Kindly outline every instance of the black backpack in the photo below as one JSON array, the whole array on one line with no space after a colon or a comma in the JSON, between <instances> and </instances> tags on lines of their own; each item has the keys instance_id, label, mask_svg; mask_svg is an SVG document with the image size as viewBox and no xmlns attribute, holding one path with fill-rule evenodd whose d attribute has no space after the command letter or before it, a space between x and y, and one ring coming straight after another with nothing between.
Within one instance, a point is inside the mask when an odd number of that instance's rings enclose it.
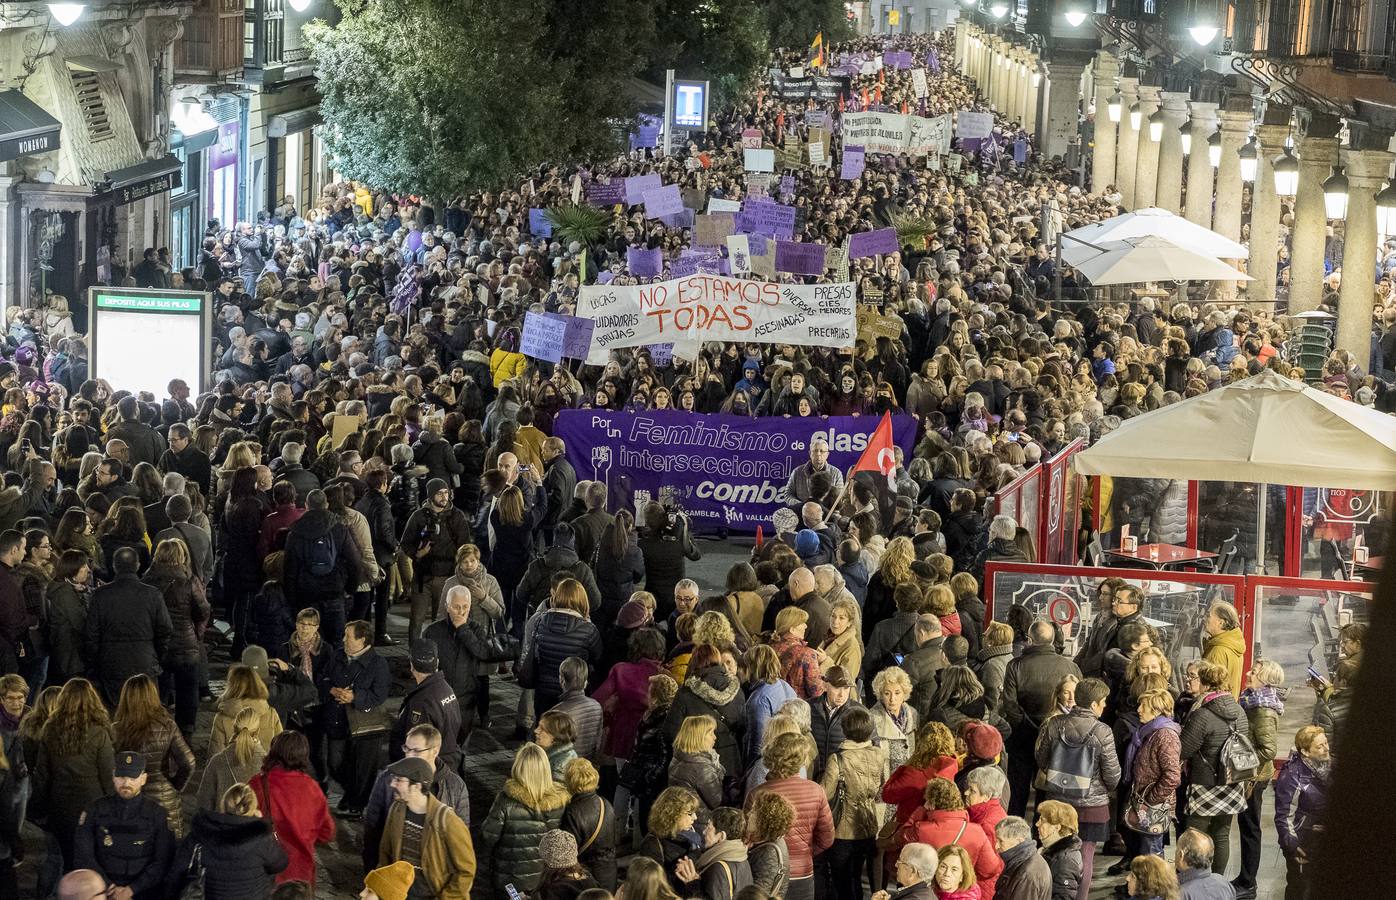
<instances>
[{"instance_id":1,"label":"black backpack","mask_svg":"<svg viewBox=\"0 0 1396 900\"><path fill-rule=\"evenodd\" d=\"M308 542L305 555L308 574L317 578L322 578L333 574L336 568L338 556L338 549L334 540L332 531L326 531Z\"/></svg>"}]
</instances>

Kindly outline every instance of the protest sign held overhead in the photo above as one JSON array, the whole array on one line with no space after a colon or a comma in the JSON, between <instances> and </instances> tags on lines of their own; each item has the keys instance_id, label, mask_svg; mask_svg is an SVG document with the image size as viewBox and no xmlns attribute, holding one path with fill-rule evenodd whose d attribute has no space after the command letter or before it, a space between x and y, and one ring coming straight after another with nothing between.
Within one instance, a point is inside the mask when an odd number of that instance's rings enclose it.
<instances>
[{"instance_id":1,"label":"protest sign held overhead","mask_svg":"<svg viewBox=\"0 0 1396 900\"><path fill-rule=\"evenodd\" d=\"M550 318L543 314L528 311L526 315L521 337L520 352L529 357L555 363L561 361L567 326L566 322Z\"/></svg>"}]
</instances>

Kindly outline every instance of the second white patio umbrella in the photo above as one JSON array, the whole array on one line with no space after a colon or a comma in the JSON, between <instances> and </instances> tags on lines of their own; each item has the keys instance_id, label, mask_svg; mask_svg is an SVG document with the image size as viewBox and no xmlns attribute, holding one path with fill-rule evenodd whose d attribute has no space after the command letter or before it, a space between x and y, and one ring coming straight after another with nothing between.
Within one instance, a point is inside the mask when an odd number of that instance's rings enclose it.
<instances>
[{"instance_id":1,"label":"second white patio umbrella","mask_svg":"<svg viewBox=\"0 0 1396 900\"><path fill-rule=\"evenodd\" d=\"M1062 235L1061 255L1068 265L1076 266L1080 261L1093 255L1092 245L1100 245L1104 242L1124 240L1148 236L1161 237L1187 249L1218 259L1248 259L1248 251L1246 247L1164 209L1149 207L1080 227Z\"/></svg>"},{"instance_id":2,"label":"second white patio umbrella","mask_svg":"<svg viewBox=\"0 0 1396 900\"><path fill-rule=\"evenodd\" d=\"M1143 236L1097 244L1088 257L1073 263L1073 267L1094 286L1171 281L1249 281L1250 277L1215 258L1178 245L1167 239L1156 236Z\"/></svg>"}]
</instances>

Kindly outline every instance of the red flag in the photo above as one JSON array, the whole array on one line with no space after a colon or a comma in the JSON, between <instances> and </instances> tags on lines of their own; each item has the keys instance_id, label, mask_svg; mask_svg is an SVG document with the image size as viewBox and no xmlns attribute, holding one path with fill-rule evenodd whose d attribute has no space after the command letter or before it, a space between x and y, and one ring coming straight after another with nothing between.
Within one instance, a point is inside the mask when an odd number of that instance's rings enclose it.
<instances>
[{"instance_id":1,"label":"red flag","mask_svg":"<svg viewBox=\"0 0 1396 900\"><path fill-rule=\"evenodd\" d=\"M889 412L883 415L860 458L853 468L852 472L866 471L879 472L885 476L891 476L895 468L895 460L891 418Z\"/></svg>"},{"instance_id":2,"label":"red flag","mask_svg":"<svg viewBox=\"0 0 1396 900\"><path fill-rule=\"evenodd\" d=\"M867 107L869 98L868 91L866 87L861 89L861 93L862 103L863 107Z\"/></svg>"},{"instance_id":3,"label":"red flag","mask_svg":"<svg viewBox=\"0 0 1396 900\"><path fill-rule=\"evenodd\" d=\"M881 85L880 85L875 88L875 100L878 105L882 104L883 100L883 89Z\"/></svg>"},{"instance_id":4,"label":"red flag","mask_svg":"<svg viewBox=\"0 0 1396 900\"><path fill-rule=\"evenodd\" d=\"M759 550L762 546L764 541L763 532L763 528L761 524L758 523L755 536L755 547Z\"/></svg>"},{"instance_id":5,"label":"red flag","mask_svg":"<svg viewBox=\"0 0 1396 900\"><path fill-rule=\"evenodd\" d=\"M907 114L909 110L908 104L906 100L903 100L901 104L900 110L901 114Z\"/></svg>"}]
</instances>

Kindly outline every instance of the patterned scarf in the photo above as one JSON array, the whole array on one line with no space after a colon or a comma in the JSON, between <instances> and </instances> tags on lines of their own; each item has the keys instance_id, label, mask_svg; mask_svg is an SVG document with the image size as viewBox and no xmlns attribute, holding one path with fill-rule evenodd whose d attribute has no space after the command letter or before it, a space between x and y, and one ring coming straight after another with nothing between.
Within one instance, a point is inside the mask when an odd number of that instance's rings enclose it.
<instances>
[{"instance_id":1,"label":"patterned scarf","mask_svg":"<svg viewBox=\"0 0 1396 900\"><path fill-rule=\"evenodd\" d=\"M1248 688L1242 691L1237 701L1242 709L1248 712L1254 709L1266 708L1274 710L1277 716L1282 716L1285 708L1285 699L1287 692L1282 688L1266 685L1256 689Z\"/></svg>"}]
</instances>

